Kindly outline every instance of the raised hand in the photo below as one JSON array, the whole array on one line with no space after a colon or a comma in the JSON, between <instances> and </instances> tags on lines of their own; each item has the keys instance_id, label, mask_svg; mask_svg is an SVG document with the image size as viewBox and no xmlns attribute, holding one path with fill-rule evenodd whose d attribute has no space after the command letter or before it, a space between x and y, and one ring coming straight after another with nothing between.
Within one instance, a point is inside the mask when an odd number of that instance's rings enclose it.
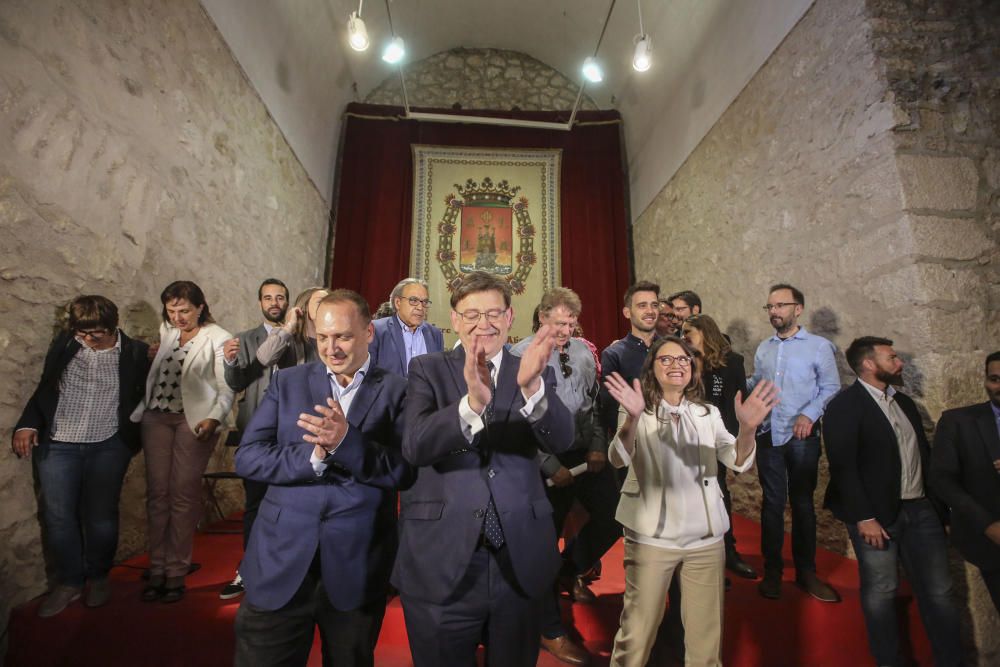
<instances>
[{"instance_id":1,"label":"raised hand","mask_svg":"<svg viewBox=\"0 0 1000 667\"><path fill-rule=\"evenodd\" d=\"M646 408L645 400L642 394L641 384L638 379L634 379L631 385L624 380L620 374L614 372L605 379L605 385L611 395L626 411L632 418L638 418Z\"/></svg>"},{"instance_id":2,"label":"raised hand","mask_svg":"<svg viewBox=\"0 0 1000 667\"><path fill-rule=\"evenodd\" d=\"M283 324L283 328L290 334L295 334L298 328L300 319L302 316L302 310L298 307L293 307L288 310L285 321Z\"/></svg>"},{"instance_id":3,"label":"raised hand","mask_svg":"<svg viewBox=\"0 0 1000 667\"><path fill-rule=\"evenodd\" d=\"M778 398L779 390L772 382L765 380L757 384L747 398L743 399L742 392L738 392L735 398L735 410L737 418L741 426L749 430L755 430L774 407L780 402Z\"/></svg>"},{"instance_id":4,"label":"raised hand","mask_svg":"<svg viewBox=\"0 0 1000 667\"><path fill-rule=\"evenodd\" d=\"M529 398L539 390L541 383L541 375L548 363L556 343L553 329L547 325L543 325L536 333L531 342L522 354L517 379L518 385Z\"/></svg>"},{"instance_id":5,"label":"raised hand","mask_svg":"<svg viewBox=\"0 0 1000 667\"><path fill-rule=\"evenodd\" d=\"M472 336L471 349L466 350L466 354L463 374L468 388L469 406L476 414L481 414L492 398L490 387L491 379L484 348L478 337Z\"/></svg>"},{"instance_id":6,"label":"raised hand","mask_svg":"<svg viewBox=\"0 0 1000 667\"><path fill-rule=\"evenodd\" d=\"M223 346L223 354L226 361L231 363L235 361L237 357L239 349L239 339L234 337L226 341Z\"/></svg>"},{"instance_id":7,"label":"raised hand","mask_svg":"<svg viewBox=\"0 0 1000 667\"><path fill-rule=\"evenodd\" d=\"M317 405L313 407L316 414L301 413L296 424L310 434L303 436L303 440L308 443L313 444L324 451L323 458L325 453L332 452L342 441L348 429L348 423L345 415L339 403L332 398L327 398L327 406Z\"/></svg>"}]
</instances>

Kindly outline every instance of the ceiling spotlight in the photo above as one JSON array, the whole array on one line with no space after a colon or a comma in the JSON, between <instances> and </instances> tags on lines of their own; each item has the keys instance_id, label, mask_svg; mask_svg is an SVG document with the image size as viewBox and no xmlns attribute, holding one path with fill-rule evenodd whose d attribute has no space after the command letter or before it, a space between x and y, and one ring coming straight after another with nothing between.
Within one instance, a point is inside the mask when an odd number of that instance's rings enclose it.
<instances>
[{"instance_id":1,"label":"ceiling spotlight","mask_svg":"<svg viewBox=\"0 0 1000 667\"><path fill-rule=\"evenodd\" d=\"M402 61L405 55L405 51L403 39L395 35L385 48L382 55L382 59L389 64L396 64Z\"/></svg>"},{"instance_id":2,"label":"ceiling spotlight","mask_svg":"<svg viewBox=\"0 0 1000 667\"><path fill-rule=\"evenodd\" d=\"M585 59L582 69L582 72L584 76L589 82L598 83L603 80L603 73L600 66L594 57L589 57Z\"/></svg>"},{"instance_id":3,"label":"ceiling spotlight","mask_svg":"<svg viewBox=\"0 0 1000 667\"><path fill-rule=\"evenodd\" d=\"M651 66L651 51L652 49L651 40L648 35L639 35L637 38L632 65L635 70L641 72L647 71Z\"/></svg>"},{"instance_id":4,"label":"ceiling spotlight","mask_svg":"<svg viewBox=\"0 0 1000 667\"><path fill-rule=\"evenodd\" d=\"M365 51L369 46L369 39L365 24L357 12L352 12L348 21L348 27L349 41L351 48L357 51Z\"/></svg>"}]
</instances>

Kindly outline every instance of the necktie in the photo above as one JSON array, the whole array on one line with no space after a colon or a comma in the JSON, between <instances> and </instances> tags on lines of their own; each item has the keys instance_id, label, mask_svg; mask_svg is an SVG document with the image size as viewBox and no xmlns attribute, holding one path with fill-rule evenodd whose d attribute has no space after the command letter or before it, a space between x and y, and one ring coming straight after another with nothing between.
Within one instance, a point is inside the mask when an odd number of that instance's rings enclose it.
<instances>
[{"instance_id":1,"label":"necktie","mask_svg":"<svg viewBox=\"0 0 1000 667\"><path fill-rule=\"evenodd\" d=\"M503 546L505 539L493 498L491 493L486 510L483 528L483 535L490 546L498 550ZM493 416L496 390L496 386L493 374L495 367L491 360L487 364L490 374L490 380L491 398L484 415L488 433L488 426Z\"/></svg>"}]
</instances>

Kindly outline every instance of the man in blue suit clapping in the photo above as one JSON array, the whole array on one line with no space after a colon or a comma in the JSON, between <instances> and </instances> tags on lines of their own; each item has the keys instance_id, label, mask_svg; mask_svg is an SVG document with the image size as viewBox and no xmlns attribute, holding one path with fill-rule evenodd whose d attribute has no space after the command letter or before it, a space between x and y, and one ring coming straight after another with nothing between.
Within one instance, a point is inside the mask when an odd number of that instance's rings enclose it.
<instances>
[{"instance_id":1,"label":"man in blue suit clapping","mask_svg":"<svg viewBox=\"0 0 1000 667\"><path fill-rule=\"evenodd\" d=\"M401 449L406 380L372 365L368 350L373 331L368 305L358 293L336 289L320 302L315 323L320 361L277 372L245 431L236 456L236 472L242 477L269 484L240 568L247 592L236 619L236 665L306 665L316 624L321 630L324 665L373 666L374 651L386 605L388 575L396 550L395 489L412 482L412 470L403 459Z\"/></svg>"}]
</instances>

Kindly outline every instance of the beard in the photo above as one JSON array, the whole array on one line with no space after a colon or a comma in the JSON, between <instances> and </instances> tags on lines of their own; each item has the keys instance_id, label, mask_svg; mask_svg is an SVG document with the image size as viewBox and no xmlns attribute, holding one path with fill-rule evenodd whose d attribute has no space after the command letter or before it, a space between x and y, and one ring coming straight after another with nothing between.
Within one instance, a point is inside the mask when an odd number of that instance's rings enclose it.
<instances>
[{"instance_id":1,"label":"beard","mask_svg":"<svg viewBox=\"0 0 1000 667\"><path fill-rule=\"evenodd\" d=\"M277 315L272 315L268 309L262 309L262 313L265 319L269 322L278 324L282 323L287 313L287 307L280 309Z\"/></svg>"},{"instance_id":2,"label":"beard","mask_svg":"<svg viewBox=\"0 0 1000 667\"><path fill-rule=\"evenodd\" d=\"M904 385L902 371L896 373L892 373L880 369L875 372L875 378L880 381L892 386L901 387Z\"/></svg>"}]
</instances>

